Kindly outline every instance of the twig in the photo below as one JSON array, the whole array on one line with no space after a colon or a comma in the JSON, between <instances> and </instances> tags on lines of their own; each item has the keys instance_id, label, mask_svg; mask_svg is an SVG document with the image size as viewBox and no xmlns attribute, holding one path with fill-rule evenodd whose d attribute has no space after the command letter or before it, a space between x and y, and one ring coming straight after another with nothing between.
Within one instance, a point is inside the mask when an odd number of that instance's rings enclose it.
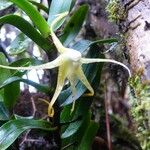
<instances>
[{"instance_id":1,"label":"twig","mask_svg":"<svg viewBox=\"0 0 150 150\"><path fill-rule=\"evenodd\" d=\"M30 130L28 130L25 134L23 139L22 140L20 144L20 146L26 142L27 140L28 135L30 132Z\"/></svg>"},{"instance_id":2,"label":"twig","mask_svg":"<svg viewBox=\"0 0 150 150\"><path fill-rule=\"evenodd\" d=\"M33 139L29 139L27 138L31 130L28 130L25 134L23 139L22 140L20 144L20 146L26 142L30 142L28 141L33 142L37 140ZM32 108L33 110L32 116L34 117L37 110L35 104L34 99L31 97Z\"/></svg>"},{"instance_id":3,"label":"twig","mask_svg":"<svg viewBox=\"0 0 150 150\"><path fill-rule=\"evenodd\" d=\"M106 118L106 125L107 133L107 137L108 149L111 150L112 150L112 144L111 139L110 126L110 120L108 112L108 103L107 102L109 97L110 99L110 95L108 98L108 92L106 88L105 97L105 101L104 99L105 105L105 112L106 116L105 114Z\"/></svg>"},{"instance_id":4,"label":"twig","mask_svg":"<svg viewBox=\"0 0 150 150\"><path fill-rule=\"evenodd\" d=\"M35 114L37 110L35 104L33 97L31 97L31 101L33 110L32 116L35 117Z\"/></svg>"},{"instance_id":5,"label":"twig","mask_svg":"<svg viewBox=\"0 0 150 150\"><path fill-rule=\"evenodd\" d=\"M64 150L75 144L75 142L74 142L72 143L71 143L63 147L61 150Z\"/></svg>"}]
</instances>

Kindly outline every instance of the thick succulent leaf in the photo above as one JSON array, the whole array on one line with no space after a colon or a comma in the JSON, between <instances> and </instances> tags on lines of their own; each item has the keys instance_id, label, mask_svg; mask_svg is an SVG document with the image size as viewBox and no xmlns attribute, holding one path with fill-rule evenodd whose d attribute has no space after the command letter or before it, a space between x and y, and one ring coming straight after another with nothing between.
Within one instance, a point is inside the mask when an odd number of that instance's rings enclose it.
<instances>
[{"instance_id":1,"label":"thick succulent leaf","mask_svg":"<svg viewBox=\"0 0 150 150\"><path fill-rule=\"evenodd\" d=\"M28 116L26 117L15 114L14 115L13 117L15 117L11 119L34 119L34 118L33 114L32 116Z\"/></svg>"},{"instance_id":2,"label":"thick succulent leaf","mask_svg":"<svg viewBox=\"0 0 150 150\"><path fill-rule=\"evenodd\" d=\"M2 84L9 76L10 78L10 71L2 68L0 68L0 84ZM5 56L1 51L0 53L0 64L4 65L8 65L8 62L7 64Z\"/></svg>"},{"instance_id":3,"label":"thick succulent leaf","mask_svg":"<svg viewBox=\"0 0 150 150\"><path fill-rule=\"evenodd\" d=\"M71 11L74 6L76 2L76 0L72 0L71 6L70 9Z\"/></svg>"},{"instance_id":4,"label":"thick succulent leaf","mask_svg":"<svg viewBox=\"0 0 150 150\"><path fill-rule=\"evenodd\" d=\"M62 133L61 138L67 138L71 136L76 133L80 126L81 126L82 122L83 121L77 121L75 122L70 124L63 134Z\"/></svg>"},{"instance_id":5,"label":"thick succulent leaf","mask_svg":"<svg viewBox=\"0 0 150 150\"><path fill-rule=\"evenodd\" d=\"M93 121L91 121L91 115L89 111L89 109L88 111L90 105L88 103L84 102L85 105L88 106L88 109L83 110L84 114L83 113L84 117L82 119L82 123L80 127L78 129L75 134L72 135L72 136L65 139L63 139L63 146L67 145L71 143L76 142L76 144L72 146L72 149L83 150L81 149L85 150L90 149L91 146L95 136L99 128L99 125ZM66 132L68 129L67 127ZM85 107L81 108L84 109L84 108ZM68 134L70 133L69 131ZM86 105L87 104L89 105ZM71 147L70 148L71 150Z\"/></svg>"},{"instance_id":6,"label":"thick succulent leaf","mask_svg":"<svg viewBox=\"0 0 150 150\"><path fill-rule=\"evenodd\" d=\"M11 42L9 52L10 55L16 55L21 53L27 50L31 41L31 40L22 33L21 33L14 39L15 40Z\"/></svg>"},{"instance_id":7,"label":"thick succulent leaf","mask_svg":"<svg viewBox=\"0 0 150 150\"><path fill-rule=\"evenodd\" d=\"M49 13L49 9L45 6L42 4L32 0L30 0L31 3L36 6L39 10L43 10L44 11L48 14Z\"/></svg>"},{"instance_id":8,"label":"thick succulent leaf","mask_svg":"<svg viewBox=\"0 0 150 150\"><path fill-rule=\"evenodd\" d=\"M29 1L25 0L9 0L15 4L27 14L38 29L45 38L47 38L50 34L50 30L49 26L44 18Z\"/></svg>"},{"instance_id":9,"label":"thick succulent leaf","mask_svg":"<svg viewBox=\"0 0 150 150\"><path fill-rule=\"evenodd\" d=\"M46 39L42 37L40 33L27 21L21 17L16 15L5 15L7 16L0 17L0 27L5 24L9 24L14 26L24 33L26 35L31 39L39 46L48 53L50 52L51 48L51 47L50 43Z\"/></svg>"},{"instance_id":10,"label":"thick succulent leaf","mask_svg":"<svg viewBox=\"0 0 150 150\"><path fill-rule=\"evenodd\" d=\"M78 34L79 32L82 27L84 21L86 17L88 10L88 5L83 5L81 6L74 12L69 21L66 25L63 31L63 35L61 39L61 40L65 46L66 45L67 45L71 43Z\"/></svg>"},{"instance_id":11,"label":"thick succulent leaf","mask_svg":"<svg viewBox=\"0 0 150 150\"><path fill-rule=\"evenodd\" d=\"M49 93L50 91L49 87L41 84L39 84L30 80L21 78L16 76L12 76L14 77L11 77L6 80L5 81L2 85L1 83L0 89L5 88L8 86L9 86L13 83L23 82L28 84L34 87L40 91L45 93Z\"/></svg>"},{"instance_id":12,"label":"thick succulent leaf","mask_svg":"<svg viewBox=\"0 0 150 150\"><path fill-rule=\"evenodd\" d=\"M85 128L85 123L87 127L87 125L91 117L90 113L89 112L89 108L91 104L91 102L89 99L77 101L75 106L75 110L71 113L72 105L65 106L62 112L61 113L61 123L64 122L62 123L67 122L71 122L67 124L69 125L64 126L64 128L62 128L62 138L65 139L71 137L78 132L78 133L83 132L83 131ZM83 125L83 129L82 127ZM79 139L79 136L78 137Z\"/></svg>"},{"instance_id":13,"label":"thick succulent leaf","mask_svg":"<svg viewBox=\"0 0 150 150\"><path fill-rule=\"evenodd\" d=\"M0 90L0 93L1 101L5 102L4 103L6 107L7 105L7 108L9 108L13 107L14 103L15 103L20 91L18 83L14 83L14 84L10 86L5 89ZM11 72L10 71L6 69L0 68L0 86L2 85L4 81L8 79L11 75ZM6 59L4 55L1 52L0 54L0 64L7 65Z\"/></svg>"},{"instance_id":14,"label":"thick succulent leaf","mask_svg":"<svg viewBox=\"0 0 150 150\"><path fill-rule=\"evenodd\" d=\"M109 38L107 39L102 39L100 40L92 41L90 45L97 44L109 44L113 43L118 42L118 39L114 38Z\"/></svg>"},{"instance_id":15,"label":"thick succulent leaf","mask_svg":"<svg viewBox=\"0 0 150 150\"><path fill-rule=\"evenodd\" d=\"M20 119L16 120L12 120L4 124L0 127L0 149L3 150L7 149L18 137L20 134L29 129L38 128L36 129L49 130L54 130L54 128L52 128L50 123L45 121L40 120L24 119Z\"/></svg>"},{"instance_id":16,"label":"thick succulent leaf","mask_svg":"<svg viewBox=\"0 0 150 150\"><path fill-rule=\"evenodd\" d=\"M14 105L15 105L18 98L20 94L20 84L19 83L15 83L15 82L11 84L10 85L5 87L4 90L4 102L5 106L9 109L12 109Z\"/></svg>"},{"instance_id":17,"label":"thick succulent leaf","mask_svg":"<svg viewBox=\"0 0 150 150\"><path fill-rule=\"evenodd\" d=\"M57 15L64 12L69 11L72 3L72 0L52 0L49 13L48 22L49 26L51 24L53 20L57 17ZM63 23L64 19L63 19L56 28L57 28Z\"/></svg>"},{"instance_id":18,"label":"thick succulent leaf","mask_svg":"<svg viewBox=\"0 0 150 150\"><path fill-rule=\"evenodd\" d=\"M83 137L82 138L82 139L78 148L78 150L82 150L80 149L85 150L86 150L90 149L93 141L97 132L99 127L98 123L96 123L93 121L91 121L89 125L88 126L88 127L85 132Z\"/></svg>"},{"instance_id":19,"label":"thick succulent leaf","mask_svg":"<svg viewBox=\"0 0 150 150\"><path fill-rule=\"evenodd\" d=\"M3 102L0 101L0 120L8 120L9 118L9 113Z\"/></svg>"},{"instance_id":20,"label":"thick succulent leaf","mask_svg":"<svg viewBox=\"0 0 150 150\"><path fill-rule=\"evenodd\" d=\"M37 89L42 92L49 93L50 91L48 87L48 86L43 85L39 84L27 79L23 79L20 77L26 73L26 71L21 72L19 71L11 71L11 72L10 76L7 76L7 78L3 79L3 81L0 86L1 91L4 91L2 97L2 98L4 102L6 107L10 109L15 105L13 104L15 104L20 92L20 82L23 82L33 86ZM36 65L41 64L41 61L36 60L38 59L27 58L26 59L22 59L14 62L10 65L13 66L24 66L28 63L33 64L31 65ZM10 71L6 69L5 69L3 70Z\"/></svg>"},{"instance_id":21,"label":"thick succulent leaf","mask_svg":"<svg viewBox=\"0 0 150 150\"><path fill-rule=\"evenodd\" d=\"M43 85L38 84L29 80L20 78L23 74L24 75L25 72L13 71L9 72L11 71L7 69L4 69L0 68L1 72L0 78L2 79L1 82L0 87L0 91L2 94L1 93L2 100L7 108L12 109L12 108L16 102L16 101L18 98L20 91L20 86L19 82L24 82L34 86L35 87L37 87L37 89L44 92L49 91L48 87L47 87ZM27 58L25 59L18 60L12 63L11 66L20 66L24 65L29 62L33 65L37 65L41 63L42 62L35 59L29 58ZM6 58L3 56L4 57L0 59L1 63L0 64L2 64L6 65L8 64L3 62L6 62ZM17 76L15 78L14 74L15 75ZM17 77L18 76L21 76L19 77ZM14 77L12 77L13 75Z\"/></svg>"},{"instance_id":22,"label":"thick succulent leaf","mask_svg":"<svg viewBox=\"0 0 150 150\"><path fill-rule=\"evenodd\" d=\"M85 100L79 101L76 103L76 110L75 110L73 115L72 116L73 119L71 120L77 120L72 123L68 124L65 129L62 130L64 131L62 135L65 135L67 136L66 137L64 137L62 136L63 144L63 146L68 145L70 143L76 142L77 143L76 146L77 148L77 146L81 140L90 122L91 116L91 114L89 112L89 108L91 104L91 102L88 98L88 100L83 99ZM65 115L67 110L63 111L61 115L61 121L65 119L67 123L68 118L71 118L67 116L65 116ZM71 109L71 106L69 111L68 109L68 114ZM75 127L73 129L73 125L74 123ZM69 135L68 137L67 134ZM67 105L66 107L68 107Z\"/></svg>"}]
</instances>

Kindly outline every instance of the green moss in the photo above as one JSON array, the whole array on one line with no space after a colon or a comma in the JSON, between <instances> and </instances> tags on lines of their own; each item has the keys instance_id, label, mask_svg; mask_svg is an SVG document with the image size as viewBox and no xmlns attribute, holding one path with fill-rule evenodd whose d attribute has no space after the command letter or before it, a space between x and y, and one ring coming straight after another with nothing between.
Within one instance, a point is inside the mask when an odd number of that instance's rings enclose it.
<instances>
[{"instance_id":1,"label":"green moss","mask_svg":"<svg viewBox=\"0 0 150 150\"><path fill-rule=\"evenodd\" d=\"M130 85L133 89L134 90L134 94L135 96L130 99L132 102L131 112L133 117L135 121L135 123L137 127L137 138L138 136L140 143L141 141L142 149L144 150L148 150L149 147L150 149L150 89L149 82L142 83L140 78L141 74L139 72L137 75L133 76L130 80Z\"/></svg>"},{"instance_id":2,"label":"green moss","mask_svg":"<svg viewBox=\"0 0 150 150\"><path fill-rule=\"evenodd\" d=\"M107 6L106 9L107 13L108 11L109 17L108 15L109 19L109 20L117 22L120 20L123 20L125 17L125 13L126 15L124 7L122 6L120 0L110 0L110 1Z\"/></svg>"}]
</instances>

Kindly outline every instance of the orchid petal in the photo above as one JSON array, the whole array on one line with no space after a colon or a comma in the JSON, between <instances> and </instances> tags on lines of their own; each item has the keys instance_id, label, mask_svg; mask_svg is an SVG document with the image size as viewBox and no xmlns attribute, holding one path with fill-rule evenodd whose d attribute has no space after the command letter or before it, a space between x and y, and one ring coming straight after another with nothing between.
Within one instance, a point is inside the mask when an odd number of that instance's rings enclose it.
<instances>
[{"instance_id":1,"label":"orchid petal","mask_svg":"<svg viewBox=\"0 0 150 150\"><path fill-rule=\"evenodd\" d=\"M68 76L68 80L70 81L71 89L73 97L74 98L77 92L75 85L76 85L76 75L72 74ZM71 112L73 112L75 107L75 98L73 101Z\"/></svg>"},{"instance_id":2,"label":"orchid petal","mask_svg":"<svg viewBox=\"0 0 150 150\"><path fill-rule=\"evenodd\" d=\"M32 70L39 69L37 70L44 69L51 69L59 66L62 65L65 59L65 57L61 55L54 60L50 62L36 66L24 67L16 67L8 66L0 65L0 68L2 68L14 70Z\"/></svg>"},{"instance_id":3,"label":"orchid petal","mask_svg":"<svg viewBox=\"0 0 150 150\"><path fill-rule=\"evenodd\" d=\"M75 96L77 91L75 87L76 83L76 76L73 74L72 74L67 77L70 83L71 88L72 92L72 95Z\"/></svg>"},{"instance_id":4,"label":"orchid petal","mask_svg":"<svg viewBox=\"0 0 150 150\"><path fill-rule=\"evenodd\" d=\"M94 95L94 91L87 79L83 71L81 66L77 69L76 74L77 76L80 80L86 87L90 92L91 93L86 95L89 96L87 95L92 96Z\"/></svg>"},{"instance_id":5,"label":"orchid petal","mask_svg":"<svg viewBox=\"0 0 150 150\"><path fill-rule=\"evenodd\" d=\"M125 65L122 63L111 59L107 59L95 58L96 59L92 58L93 59L89 58L82 58L81 61L82 64L86 64L98 62L108 62L116 64L121 66L127 70L129 75L130 78L131 76L131 72L129 68Z\"/></svg>"},{"instance_id":6,"label":"orchid petal","mask_svg":"<svg viewBox=\"0 0 150 150\"><path fill-rule=\"evenodd\" d=\"M64 85L64 82L66 78L67 74L67 69L66 65L63 65L59 67L58 76L56 89L52 99L50 103L49 104L48 111L48 115L49 117L53 117L54 114L53 109L53 105L58 97Z\"/></svg>"},{"instance_id":7,"label":"orchid petal","mask_svg":"<svg viewBox=\"0 0 150 150\"><path fill-rule=\"evenodd\" d=\"M66 16L67 16L68 12L64 12L64 13L59 14L57 18L56 16L56 18L52 23L50 26L51 35L54 43L59 53L63 53L66 49L62 44L55 34L53 30L53 29L56 24L57 23Z\"/></svg>"}]
</instances>

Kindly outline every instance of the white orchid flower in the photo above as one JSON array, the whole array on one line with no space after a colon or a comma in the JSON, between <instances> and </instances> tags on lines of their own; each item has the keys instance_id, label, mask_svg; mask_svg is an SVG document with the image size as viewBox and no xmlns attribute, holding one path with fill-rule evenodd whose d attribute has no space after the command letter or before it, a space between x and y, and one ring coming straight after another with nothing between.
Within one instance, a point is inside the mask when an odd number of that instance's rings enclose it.
<instances>
[{"instance_id":1,"label":"white orchid flower","mask_svg":"<svg viewBox=\"0 0 150 150\"><path fill-rule=\"evenodd\" d=\"M66 12L59 14L54 20L50 26L51 34L52 39L59 53L58 57L54 60L52 61L41 65L28 67L13 67L0 65L1 68L11 69L18 70L24 70L43 69L51 69L57 67L59 67L58 73L57 84L56 89L51 101L49 103L46 101L48 104L48 116L53 117L54 113L53 106L55 102L63 88L65 80L66 79L68 79L70 83L73 96L77 95L76 94L76 89L75 84L76 86L76 80L79 79L85 86L90 92L88 95L90 96L94 95L94 91L87 79L82 69L82 64L86 64L100 62L108 62L117 64L121 66L127 70L129 74L130 77L131 75L131 73L128 67L122 63L111 59L107 59L95 58L96 59L90 58L83 58L81 53L79 51L69 48L64 47L60 41L55 34L53 30L54 26L62 19L66 16L67 16L68 12ZM72 112L74 109L75 100L73 103Z\"/></svg>"}]
</instances>

